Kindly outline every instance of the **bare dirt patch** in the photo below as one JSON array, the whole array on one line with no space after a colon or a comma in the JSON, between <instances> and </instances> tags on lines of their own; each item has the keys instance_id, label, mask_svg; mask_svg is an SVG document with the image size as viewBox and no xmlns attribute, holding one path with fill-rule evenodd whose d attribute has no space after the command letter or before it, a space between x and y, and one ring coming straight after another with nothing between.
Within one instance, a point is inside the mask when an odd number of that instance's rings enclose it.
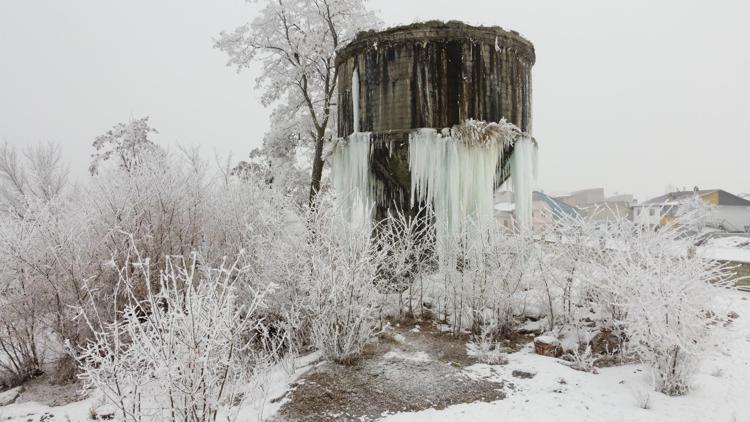
<instances>
[{"instance_id":1,"label":"bare dirt patch","mask_svg":"<svg viewBox=\"0 0 750 422\"><path fill-rule=\"evenodd\" d=\"M441 409L451 405L479 401L492 401L505 398L506 383L472 379L460 369L477 362L466 354L467 336L456 336L443 332L433 322L411 322L389 328L377 341L368 346L362 359L354 365L348 366L326 363L313 370L294 385L286 403L276 417L276 421L324 421L373 420L387 413L420 410L430 408ZM508 348L515 349L523 342L521 338L508 343Z\"/></svg>"},{"instance_id":2,"label":"bare dirt patch","mask_svg":"<svg viewBox=\"0 0 750 422\"><path fill-rule=\"evenodd\" d=\"M82 395L81 384L77 383L53 384L50 380L48 376L44 375L29 381L24 384L24 392L18 397L17 403L30 402L37 402L49 406L60 406L83 399L86 395Z\"/></svg>"}]
</instances>

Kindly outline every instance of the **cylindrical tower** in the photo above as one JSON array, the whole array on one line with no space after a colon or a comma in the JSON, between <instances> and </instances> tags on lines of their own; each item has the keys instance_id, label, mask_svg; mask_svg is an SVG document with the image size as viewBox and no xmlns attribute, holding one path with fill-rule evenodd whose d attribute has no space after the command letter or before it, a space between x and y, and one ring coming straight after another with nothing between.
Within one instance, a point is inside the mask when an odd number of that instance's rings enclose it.
<instances>
[{"instance_id":1,"label":"cylindrical tower","mask_svg":"<svg viewBox=\"0 0 750 422\"><path fill-rule=\"evenodd\" d=\"M419 129L430 128L439 131L472 120L494 122L508 121L528 135L531 131L531 68L535 61L534 46L515 32L496 27L476 27L457 22L428 22L393 28L380 32L363 32L338 53L336 64L338 75L338 137L346 138L356 132L370 132L369 176L372 181L370 189L376 197L376 217L382 217L386 209L395 206L409 211L412 194L409 145L410 135ZM514 145L506 145L497 166L496 184L502 183L509 175L508 160Z\"/></svg>"},{"instance_id":2,"label":"cylindrical tower","mask_svg":"<svg viewBox=\"0 0 750 422\"><path fill-rule=\"evenodd\" d=\"M458 22L428 22L393 28L380 32L364 32L338 53L337 62L339 95L338 102L338 136L347 136L353 132L354 122L352 80L355 73L359 80L359 131L380 134L391 132L406 132L418 128L446 128L470 119L497 122L504 118L513 123L525 132L530 132L531 120L531 68L535 61L534 46L515 32L496 27L474 27Z\"/></svg>"}]
</instances>

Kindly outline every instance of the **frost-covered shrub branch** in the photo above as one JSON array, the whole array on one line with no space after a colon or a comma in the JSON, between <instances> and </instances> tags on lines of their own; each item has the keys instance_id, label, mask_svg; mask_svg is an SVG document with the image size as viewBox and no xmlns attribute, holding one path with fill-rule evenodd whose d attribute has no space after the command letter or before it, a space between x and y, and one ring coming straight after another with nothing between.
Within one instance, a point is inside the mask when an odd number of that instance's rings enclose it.
<instances>
[{"instance_id":1,"label":"frost-covered shrub branch","mask_svg":"<svg viewBox=\"0 0 750 422\"><path fill-rule=\"evenodd\" d=\"M265 297L274 289L272 285L256 290L247 290L250 268L241 265L242 258L215 268L197 266L197 257L169 257L159 277L159 285L151 286L150 262L136 255L126 260L125 266L115 269L119 280L111 300L123 303L121 318L113 322L95 321L81 309L80 315L95 335L81 350L74 350L85 386L97 388L116 406L124 419L133 421L152 420L213 421L219 417L233 419L243 399L243 390L263 349L255 347L266 331L258 312L265 307ZM144 284L146 289L145 299L139 292ZM89 303L95 309L98 303Z\"/></svg>"},{"instance_id":2,"label":"frost-covered shrub branch","mask_svg":"<svg viewBox=\"0 0 750 422\"><path fill-rule=\"evenodd\" d=\"M705 217L699 212L683 214L678 220L665 226L658 231L645 230L629 220L619 219L602 224L580 218L568 220L561 224L555 248L563 251L568 264L556 266L565 284L563 302L570 318L570 301L595 307L602 312L602 329L619 334L624 341L624 351L631 353L651 368L656 389L670 395L684 394L689 390L691 377L710 343L714 299L719 289L728 285L728 272L725 264L693 256L688 251L698 242L698 233L693 230L695 221Z\"/></svg>"},{"instance_id":3,"label":"frost-covered shrub branch","mask_svg":"<svg viewBox=\"0 0 750 422\"><path fill-rule=\"evenodd\" d=\"M643 228L626 219L616 219L603 223L583 217L560 217L556 224L533 236L494 232L492 227L481 228L468 221L463 229L436 250L444 254L440 267L419 276L430 280L424 299L457 334L467 329L475 334L477 353L487 355L495 338L509 335L522 326L571 339L567 357L574 368L589 371L599 358L608 359L614 354L637 358L651 369L656 390L672 395L683 394L689 390L691 378L710 344L714 319L714 299L728 283L729 269L726 264L694 256L690 251L699 240L696 224L704 217L700 209L680 215L678 219L655 232ZM417 277L403 279L407 290Z\"/></svg>"},{"instance_id":4,"label":"frost-covered shrub branch","mask_svg":"<svg viewBox=\"0 0 750 422\"><path fill-rule=\"evenodd\" d=\"M350 363L359 356L365 345L375 335L378 319L379 293L376 289L375 282L378 272L382 268L389 251L389 245L372 239L369 226L350 225L344 218L334 199L320 194L308 217L311 232L309 238L307 258L311 273L309 278L310 310L313 314L311 331L313 343L329 359L342 363Z\"/></svg>"}]
</instances>

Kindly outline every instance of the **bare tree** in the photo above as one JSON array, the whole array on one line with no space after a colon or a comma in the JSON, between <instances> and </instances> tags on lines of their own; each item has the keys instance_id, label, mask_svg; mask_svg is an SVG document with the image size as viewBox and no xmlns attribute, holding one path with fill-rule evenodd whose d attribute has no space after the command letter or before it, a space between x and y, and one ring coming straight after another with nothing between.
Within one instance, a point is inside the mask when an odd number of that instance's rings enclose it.
<instances>
[{"instance_id":1,"label":"bare tree","mask_svg":"<svg viewBox=\"0 0 750 422\"><path fill-rule=\"evenodd\" d=\"M258 86L263 88L262 101L264 105L279 104L272 114L272 132L295 133L314 144L310 190L311 202L320 188L323 166L322 152L325 141L330 138L330 126L334 118L337 74L335 63L336 50L350 41L358 31L374 27L379 23L374 14L365 8L365 0L269 0L265 7L253 21L230 32L222 32L215 46L228 54L230 58L228 65L237 67L238 71L249 68L253 63L259 63L262 67L260 76L256 80ZM270 137L285 142L288 136Z\"/></svg>"},{"instance_id":2,"label":"bare tree","mask_svg":"<svg viewBox=\"0 0 750 422\"><path fill-rule=\"evenodd\" d=\"M18 151L6 142L0 145L0 203L5 207L11 208L17 213L23 213L26 204L31 200L38 200L44 202L48 202L62 193L68 182L68 168L62 163L62 151L60 145L53 143L42 144L28 147L19 155Z\"/></svg>"},{"instance_id":3,"label":"bare tree","mask_svg":"<svg viewBox=\"0 0 750 422\"><path fill-rule=\"evenodd\" d=\"M136 166L143 161L145 156L161 153L159 147L148 138L151 133L159 133L156 129L149 126L147 117L132 120L127 123L120 123L104 134L97 137L92 144L96 151L92 156L93 160L89 168L90 174L96 174L104 161L115 158L121 168L129 172Z\"/></svg>"}]
</instances>

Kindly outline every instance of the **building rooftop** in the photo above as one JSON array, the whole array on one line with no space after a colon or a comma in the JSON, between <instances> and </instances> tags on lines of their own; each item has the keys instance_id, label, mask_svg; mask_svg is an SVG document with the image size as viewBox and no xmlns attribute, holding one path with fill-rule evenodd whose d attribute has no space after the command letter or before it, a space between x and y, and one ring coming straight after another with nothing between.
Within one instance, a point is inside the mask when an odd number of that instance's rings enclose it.
<instances>
[{"instance_id":1,"label":"building rooftop","mask_svg":"<svg viewBox=\"0 0 750 422\"><path fill-rule=\"evenodd\" d=\"M697 194L702 197L713 194L717 194L718 198L716 205L733 206L750 206L750 201L739 196L730 193L720 189L711 189L710 190L684 191L671 192L648 200L635 206L663 205L679 203L690 198L695 194Z\"/></svg>"},{"instance_id":2,"label":"building rooftop","mask_svg":"<svg viewBox=\"0 0 750 422\"><path fill-rule=\"evenodd\" d=\"M533 202L545 202L552 211L555 218L566 217L576 217L582 215L581 211L577 208L571 206L557 199L551 197L540 191L533 191ZM503 198L495 204L495 211L511 212L515 210L515 203L513 202L513 196L507 197L507 194L512 194L512 192L503 192Z\"/></svg>"},{"instance_id":3,"label":"building rooftop","mask_svg":"<svg viewBox=\"0 0 750 422\"><path fill-rule=\"evenodd\" d=\"M543 193L538 191L533 191L533 201L542 201L546 203L552 210L555 217L576 217L581 215L581 213L578 209L563 202L559 200L553 198Z\"/></svg>"}]
</instances>

